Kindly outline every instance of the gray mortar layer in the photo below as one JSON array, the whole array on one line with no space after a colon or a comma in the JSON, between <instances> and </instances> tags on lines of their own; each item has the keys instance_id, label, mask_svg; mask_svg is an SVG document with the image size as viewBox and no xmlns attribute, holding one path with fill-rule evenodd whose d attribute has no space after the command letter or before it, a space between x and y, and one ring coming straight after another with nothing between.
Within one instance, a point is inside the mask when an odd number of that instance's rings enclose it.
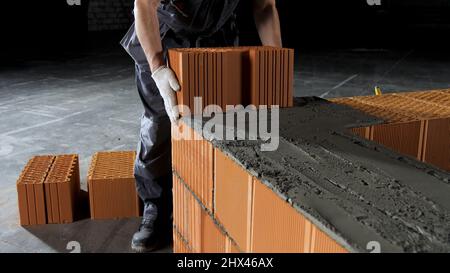
<instances>
[{"instance_id":1,"label":"gray mortar layer","mask_svg":"<svg viewBox=\"0 0 450 273\"><path fill-rule=\"evenodd\" d=\"M367 252L367 244L372 240L380 243L382 252L450 252L450 174L387 149L380 145L363 139L349 133L349 128L383 123L383 120L369 116L355 109L314 98L296 99L296 107L280 109L280 146L275 152L261 152L260 147L262 140L239 140L229 141L217 140L217 135L204 133L204 137L262 182L336 241L352 252ZM184 118L184 122L190 125L199 131L208 119ZM223 120L218 121L216 115L215 127L223 126L226 131Z\"/></svg>"}]
</instances>

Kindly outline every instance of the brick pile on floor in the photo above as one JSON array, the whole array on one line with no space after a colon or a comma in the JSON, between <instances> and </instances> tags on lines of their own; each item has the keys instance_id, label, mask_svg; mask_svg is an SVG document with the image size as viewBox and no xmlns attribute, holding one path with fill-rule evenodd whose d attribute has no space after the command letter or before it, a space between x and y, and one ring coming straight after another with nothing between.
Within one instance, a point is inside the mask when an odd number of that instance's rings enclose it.
<instances>
[{"instance_id":1,"label":"brick pile on floor","mask_svg":"<svg viewBox=\"0 0 450 273\"><path fill-rule=\"evenodd\" d=\"M70 223L74 221L76 214L77 206L79 205L80 185L78 155L58 155L56 156L48 155L46 156L36 156L30 159L20 175L17 184L19 212L21 225L51 224L64 223Z\"/></svg>"}]
</instances>

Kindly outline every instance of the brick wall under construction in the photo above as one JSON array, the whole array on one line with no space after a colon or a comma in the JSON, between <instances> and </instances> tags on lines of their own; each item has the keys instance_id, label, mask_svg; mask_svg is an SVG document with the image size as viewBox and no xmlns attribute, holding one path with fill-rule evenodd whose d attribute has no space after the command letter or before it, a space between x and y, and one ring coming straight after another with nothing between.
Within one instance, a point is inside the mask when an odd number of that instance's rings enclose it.
<instances>
[{"instance_id":1,"label":"brick wall under construction","mask_svg":"<svg viewBox=\"0 0 450 273\"><path fill-rule=\"evenodd\" d=\"M191 126L183 122L177 127L173 127L172 134L174 185L174 252L270 252L343 253L355 250L335 240L326 229L301 213L275 191L232 157L228 153L204 138ZM352 132L396 151L401 155L409 155L419 160L433 164L445 170L450 162L450 135L448 102L450 94L448 90L429 91L368 97L341 98L332 101L338 105L346 105L381 119L382 123L363 127L351 128Z\"/></svg>"},{"instance_id":2,"label":"brick wall under construction","mask_svg":"<svg viewBox=\"0 0 450 273\"><path fill-rule=\"evenodd\" d=\"M355 128L351 128L353 132L365 138L390 148L402 154L407 155L416 159L433 165L449 172L450 170L450 89L418 92L395 93L378 96L373 96L341 98L331 100L336 103L346 105L380 118L384 120L383 124Z\"/></svg>"},{"instance_id":3,"label":"brick wall under construction","mask_svg":"<svg viewBox=\"0 0 450 273\"><path fill-rule=\"evenodd\" d=\"M174 203L174 252L224 252L228 253L239 252L314 252L318 253L331 252L349 252L296 211L270 189L236 163L218 148L214 148L211 143L203 139L190 127L181 122L180 127L173 130L172 151L173 155L174 183L173 189ZM183 131L184 136L190 136L187 140L176 135L179 131Z\"/></svg>"}]
</instances>

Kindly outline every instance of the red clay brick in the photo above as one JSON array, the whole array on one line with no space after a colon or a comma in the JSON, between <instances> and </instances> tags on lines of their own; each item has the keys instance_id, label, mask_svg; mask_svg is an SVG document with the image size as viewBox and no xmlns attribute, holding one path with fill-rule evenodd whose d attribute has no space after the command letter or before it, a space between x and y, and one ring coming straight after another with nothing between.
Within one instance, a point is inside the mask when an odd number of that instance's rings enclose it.
<instances>
[{"instance_id":1,"label":"red clay brick","mask_svg":"<svg viewBox=\"0 0 450 273\"><path fill-rule=\"evenodd\" d=\"M196 80L197 73L195 64L196 62L196 53L188 53L188 59L189 75L188 80L189 78L188 86L188 90L185 95L185 105L191 107L193 105L193 101L194 93L197 87L197 78ZM192 107L190 110L193 111Z\"/></svg>"},{"instance_id":2,"label":"red clay brick","mask_svg":"<svg viewBox=\"0 0 450 273\"><path fill-rule=\"evenodd\" d=\"M29 215L29 219L30 225L34 225L38 224L38 221L37 217L38 218L36 207L36 199L34 189L34 185L32 184L26 184L27 194L28 209ZM42 221L39 221L39 222L43 221L45 219L40 219Z\"/></svg>"},{"instance_id":3,"label":"red clay brick","mask_svg":"<svg viewBox=\"0 0 450 273\"><path fill-rule=\"evenodd\" d=\"M315 226L300 213L293 208L285 201L278 196L273 191L256 179L255 178L254 187L252 227L252 244L251 251L256 253L267 252L278 252L285 253L289 252L298 253L347 252L346 250Z\"/></svg>"},{"instance_id":4,"label":"red clay brick","mask_svg":"<svg viewBox=\"0 0 450 273\"><path fill-rule=\"evenodd\" d=\"M30 225L28 208L28 204L27 193L26 184L22 183L17 183L18 201L19 211L19 215L20 225L24 226L29 225Z\"/></svg>"},{"instance_id":5,"label":"red clay brick","mask_svg":"<svg viewBox=\"0 0 450 273\"><path fill-rule=\"evenodd\" d=\"M268 53L268 84L266 102L267 100L267 105L273 105L273 91L274 93L273 86L274 71L273 69L275 65L273 56L274 52L273 50L269 50Z\"/></svg>"},{"instance_id":6,"label":"red clay brick","mask_svg":"<svg viewBox=\"0 0 450 273\"><path fill-rule=\"evenodd\" d=\"M294 50L292 49L287 49L289 57L288 70L288 76L287 74L288 82L288 87L287 85L288 93L288 100L287 105L288 107L292 107L293 106L294 88Z\"/></svg>"},{"instance_id":7,"label":"red clay brick","mask_svg":"<svg viewBox=\"0 0 450 273\"><path fill-rule=\"evenodd\" d=\"M311 239L311 244L310 242L311 247L309 252L312 253L346 253L350 252L348 251L335 241L328 236L315 226L311 225L312 230L311 233L312 234Z\"/></svg>"},{"instance_id":8,"label":"red clay brick","mask_svg":"<svg viewBox=\"0 0 450 273\"><path fill-rule=\"evenodd\" d=\"M198 84L199 84L198 88L196 90L195 96L204 98L203 99L203 103L205 104L206 102L204 92L205 94L205 80L206 82L205 71L204 58L205 54L203 53L198 53L198 62L197 67L198 65L199 79Z\"/></svg>"},{"instance_id":9,"label":"red clay brick","mask_svg":"<svg viewBox=\"0 0 450 273\"><path fill-rule=\"evenodd\" d=\"M352 99L358 100L362 102L376 107L380 109L380 111L389 111L401 114L406 115L416 120L425 119L429 119L445 117L450 116L450 110L449 108L422 101L415 100L407 96L385 95L380 96L360 97L355 97Z\"/></svg>"},{"instance_id":10,"label":"red clay brick","mask_svg":"<svg viewBox=\"0 0 450 273\"><path fill-rule=\"evenodd\" d=\"M222 110L225 111L224 106L225 105L223 93L223 68L222 70L223 64L223 56L222 52L216 52L217 60L217 84L216 88L217 98L217 104L222 107Z\"/></svg>"},{"instance_id":11,"label":"red clay brick","mask_svg":"<svg viewBox=\"0 0 450 273\"><path fill-rule=\"evenodd\" d=\"M189 244L193 252L212 253L222 253L226 251L226 239L225 235L220 228L206 211L195 197L189 190L175 172L173 177L174 183L173 188L174 206L174 210L173 214L174 218L174 227Z\"/></svg>"},{"instance_id":12,"label":"red clay brick","mask_svg":"<svg viewBox=\"0 0 450 273\"><path fill-rule=\"evenodd\" d=\"M250 75L251 75L250 80L250 85L249 90L251 90L250 98L250 102L254 104L255 105L260 105L259 101L260 79L260 52L256 50L250 50L249 53L249 59L250 65L249 63Z\"/></svg>"},{"instance_id":13,"label":"red clay brick","mask_svg":"<svg viewBox=\"0 0 450 273\"><path fill-rule=\"evenodd\" d=\"M262 82L261 84L262 88L259 92L261 93L260 98L260 104L265 105L267 105L267 100L268 76L268 55L267 51L263 50L261 56L262 54L261 60L262 58L261 64L262 62L262 77L260 78Z\"/></svg>"},{"instance_id":14,"label":"red clay brick","mask_svg":"<svg viewBox=\"0 0 450 273\"><path fill-rule=\"evenodd\" d=\"M211 211L213 210L213 176L212 172L213 168L213 149L212 144L207 141L202 139L200 135L191 128L182 122L181 121L179 127L172 127L173 142L173 168L180 176L206 207ZM187 130L188 139L180 139L180 132L182 132Z\"/></svg>"},{"instance_id":15,"label":"red clay brick","mask_svg":"<svg viewBox=\"0 0 450 273\"><path fill-rule=\"evenodd\" d=\"M46 217L45 196L43 184L54 159L54 156L34 156L27 164L20 175L17 181L18 200L20 219L20 225L28 225L45 224L47 221Z\"/></svg>"},{"instance_id":16,"label":"red clay brick","mask_svg":"<svg viewBox=\"0 0 450 273\"><path fill-rule=\"evenodd\" d=\"M100 152L95 154L92 159L88 175L88 181L89 195L91 207L91 219L103 219L129 217L139 217L139 200L136 192L134 174L134 168L135 152L129 151L124 152Z\"/></svg>"},{"instance_id":17,"label":"red clay brick","mask_svg":"<svg viewBox=\"0 0 450 273\"><path fill-rule=\"evenodd\" d=\"M370 133L371 127L362 127L358 128L351 128L352 133L353 133L363 138L370 139Z\"/></svg>"},{"instance_id":18,"label":"red clay brick","mask_svg":"<svg viewBox=\"0 0 450 273\"><path fill-rule=\"evenodd\" d=\"M173 221L174 225L178 230L181 234L185 235L187 234L184 216L185 215L184 210L187 209L187 205L185 197L184 189L178 177L179 176L173 175Z\"/></svg>"},{"instance_id":19,"label":"red clay brick","mask_svg":"<svg viewBox=\"0 0 450 273\"><path fill-rule=\"evenodd\" d=\"M415 121L411 122L403 123L387 124L377 125L373 126L373 137L371 140L390 148L400 153L414 157L420 160L421 142L421 137L423 130L424 123L420 121Z\"/></svg>"},{"instance_id":20,"label":"red clay brick","mask_svg":"<svg viewBox=\"0 0 450 273\"><path fill-rule=\"evenodd\" d=\"M169 51L169 63L170 67L174 70L180 84L181 90L180 92L177 92L177 99L179 104L186 104L188 99L189 91L189 73L188 52L181 52Z\"/></svg>"},{"instance_id":21,"label":"red clay brick","mask_svg":"<svg viewBox=\"0 0 450 273\"><path fill-rule=\"evenodd\" d=\"M76 155L57 155L47 177L44 184L45 186L47 209L47 219L48 223L70 223L74 221L76 211L76 207L80 191L80 182L78 156Z\"/></svg>"},{"instance_id":22,"label":"red clay brick","mask_svg":"<svg viewBox=\"0 0 450 273\"><path fill-rule=\"evenodd\" d=\"M231 239L232 238L226 237L226 243L225 252L228 253L241 253L241 252L238 247Z\"/></svg>"},{"instance_id":23,"label":"red clay brick","mask_svg":"<svg viewBox=\"0 0 450 273\"><path fill-rule=\"evenodd\" d=\"M332 101L339 104L344 104L367 113L381 118L385 120L387 124L373 126L368 138L367 131L363 132L365 137L399 152L416 158L434 165L445 170L449 169L450 156L448 152L449 142L448 118L450 118L450 92L447 90L432 90L430 91L399 93L395 93L378 96L371 96L333 99ZM363 133L361 128L353 128L352 131L361 136Z\"/></svg>"},{"instance_id":24,"label":"red clay brick","mask_svg":"<svg viewBox=\"0 0 450 273\"><path fill-rule=\"evenodd\" d=\"M450 93L448 93L440 91L426 91L424 92L413 92L401 93L397 93L394 95L401 96L406 96L413 99L426 102L435 104L441 107L450 107Z\"/></svg>"},{"instance_id":25,"label":"red clay brick","mask_svg":"<svg viewBox=\"0 0 450 273\"><path fill-rule=\"evenodd\" d=\"M275 193L260 182L255 179L254 185L253 202L251 252L261 253L262 252L309 252L310 222L286 203L278 197Z\"/></svg>"},{"instance_id":26,"label":"red clay brick","mask_svg":"<svg viewBox=\"0 0 450 273\"><path fill-rule=\"evenodd\" d=\"M173 232L173 252L176 253L190 253L192 252L189 245L177 230L174 227Z\"/></svg>"},{"instance_id":27,"label":"red clay brick","mask_svg":"<svg viewBox=\"0 0 450 273\"><path fill-rule=\"evenodd\" d=\"M215 154L215 203L214 207L215 217L225 228L230 235L244 251L249 251L250 245L250 228L251 212L252 180L251 176L231 159L220 151L216 149Z\"/></svg>"},{"instance_id":28,"label":"red clay brick","mask_svg":"<svg viewBox=\"0 0 450 273\"><path fill-rule=\"evenodd\" d=\"M423 161L434 165L446 171L450 171L450 118L442 119L428 120L425 127L424 150L422 159Z\"/></svg>"},{"instance_id":29,"label":"red clay brick","mask_svg":"<svg viewBox=\"0 0 450 273\"><path fill-rule=\"evenodd\" d=\"M409 117L404 115L400 119L394 119L392 118L396 116L395 113L389 110L383 111L381 111L379 107L369 104L367 102L360 100L355 99L357 98L338 98L329 100L335 103L348 106L352 108L356 109L373 116L378 117L385 120L387 122L396 122L403 121L405 118L408 121L413 120Z\"/></svg>"},{"instance_id":30,"label":"red clay brick","mask_svg":"<svg viewBox=\"0 0 450 273\"><path fill-rule=\"evenodd\" d=\"M208 48L174 49L169 50L169 63L182 83L182 90L177 96L179 103L184 104L193 109L193 97L201 96L205 105L216 104L225 109L226 105L250 104L259 105L280 105L281 107L292 106L293 100L293 50L270 47L238 47L234 48Z\"/></svg>"},{"instance_id":31,"label":"red clay brick","mask_svg":"<svg viewBox=\"0 0 450 273\"><path fill-rule=\"evenodd\" d=\"M210 216L206 213L202 213L202 229L201 236L202 234L201 243L202 241L201 252L204 253L226 253L226 238L224 234L214 222Z\"/></svg>"},{"instance_id":32,"label":"red clay brick","mask_svg":"<svg viewBox=\"0 0 450 273\"><path fill-rule=\"evenodd\" d=\"M202 220L202 216L204 211L199 203L175 173L173 177L174 216L174 225L180 233L183 238L190 244L193 252L201 252L201 242Z\"/></svg>"}]
</instances>

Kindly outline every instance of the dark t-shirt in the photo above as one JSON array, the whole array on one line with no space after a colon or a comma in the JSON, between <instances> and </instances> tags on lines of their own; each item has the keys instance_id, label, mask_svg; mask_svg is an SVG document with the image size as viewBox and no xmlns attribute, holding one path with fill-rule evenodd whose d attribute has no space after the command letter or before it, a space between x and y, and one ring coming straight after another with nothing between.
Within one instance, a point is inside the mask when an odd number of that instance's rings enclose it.
<instances>
[{"instance_id":1,"label":"dark t-shirt","mask_svg":"<svg viewBox=\"0 0 450 273\"><path fill-rule=\"evenodd\" d=\"M227 32L224 28L230 28L234 14L240 0L162 0L158 12L158 16L160 24L160 30L163 41L164 48L173 47L215 46L224 46L233 45L235 37L234 30ZM133 58L137 65L148 66L146 58L135 31L134 22L120 43L129 54ZM167 39L164 37L170 32L171 37ZM216 33L220 40L213 37Z\"/></svg>"},{"instance_id":2,"label":"dark t-shirt","mask_svg":"<svg viewBox=\"0 0 450 273\"><path fill-rule=\"evenodd\" d=\"M158 10L159 19L161 25L162 33L170 29L176 34L180 36L208 36L217 32L230 18L234 13L238 5L240 0L168 0L162 2Z\"/></svg>"}]
</instances>

